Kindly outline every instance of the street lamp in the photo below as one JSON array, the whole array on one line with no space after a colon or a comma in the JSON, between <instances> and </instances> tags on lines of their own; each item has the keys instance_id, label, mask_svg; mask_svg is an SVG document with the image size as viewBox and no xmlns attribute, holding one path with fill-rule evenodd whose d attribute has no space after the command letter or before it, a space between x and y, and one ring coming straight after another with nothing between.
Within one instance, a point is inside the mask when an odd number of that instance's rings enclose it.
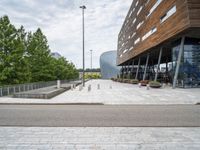
<instances>
[{"instance_id":1,"label":"street lamp","mask_svg":"<svg viewBox=\"0 0 200 150\"><path fill-rule=\"evenodd\" d=\"M91 73L92 71L92 54L93 50L90 50L91 60Z\"/></svg>"},{"instance_id":2,"label":"street lamp","mask_svg":"<svg viewBox=\"0 0 200 150\"><path fill-rule=\"evenodd\" d=\"M84 11L86 8L86 6L82 5L84 6L80 6L80 7L82 10L82 23L83 37L83 69L82 82L83 86L85 86L85 53L84 55L85 47L85 37L84 33L85 35L84 27L85 29L84 25L85 27L84 22Z\"/></svg>"}]
</instances>

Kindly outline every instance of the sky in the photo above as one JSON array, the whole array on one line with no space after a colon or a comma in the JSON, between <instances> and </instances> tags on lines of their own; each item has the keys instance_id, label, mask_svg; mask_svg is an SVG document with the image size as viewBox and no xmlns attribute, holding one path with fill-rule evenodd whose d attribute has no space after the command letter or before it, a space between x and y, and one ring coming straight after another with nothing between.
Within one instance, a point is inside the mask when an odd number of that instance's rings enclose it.
<instances>
[{"instance_id":1,"label":"sky","mask_svg":"<svg viewBox=\"0 0 200 150\"><path fill-rule=\"evenodd\" d=\"M26 31L30 31L34 32L37 28L41 28L43 32L46 36L48 40L50 48L52 52L58 52L68 60L74 63L77 68L82 68L82 12L79 6L84 5L88 8L85 11L85 60L86 68L90 68L90 50L93 50L93 68L98 68L100 55L104 52L117 49L117 42L118 34L124 21L133 0L0 0L0 16L8 15L11 21L11 23L18 27L22 25L25 27Z\"/></svg>"}]
</instances>

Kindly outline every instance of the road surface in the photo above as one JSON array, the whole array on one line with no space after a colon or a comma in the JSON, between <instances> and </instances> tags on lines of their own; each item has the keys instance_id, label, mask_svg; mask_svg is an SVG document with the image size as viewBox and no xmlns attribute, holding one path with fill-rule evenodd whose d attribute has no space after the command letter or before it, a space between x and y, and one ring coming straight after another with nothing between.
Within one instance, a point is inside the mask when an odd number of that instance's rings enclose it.
<instances>
[{"instance_id":1,"label":"road surface","mask_svg":"<svg viewBox=\"0 0 200 150\"><path fill-rule=\"evenodd\" d=\"M200 105L127 105L64 105L0 105L0 126L13 126L36 127L200 127Z\"/></svg>"}]
</instances>

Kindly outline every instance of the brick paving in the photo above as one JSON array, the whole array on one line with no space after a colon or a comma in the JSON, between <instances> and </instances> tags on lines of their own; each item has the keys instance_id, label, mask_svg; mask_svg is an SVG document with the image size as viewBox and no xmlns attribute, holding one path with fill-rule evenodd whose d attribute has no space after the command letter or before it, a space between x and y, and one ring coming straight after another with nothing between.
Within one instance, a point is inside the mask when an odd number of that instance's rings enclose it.
<instances>
[{"instance_id":1,"label":"brick paving","mask_svg":"<svg viewBox=\"0 0 200 150\"><path fill-rule=\"evenodd\" d=\"M0 149L2 150L6 149L10 150L14 149L17 150L33 150L37 149L46 150L53 149L58 150L148 150L189 150L196 150L200 149L200 128L60 128L46 128L32 127L28 128L18 127L0 127Z\"/></svg>"},{"instance_id":2,"label":"brick paving","mask_svg":"<svg viewBox=\"0 0 200 150\"><path fill-rule=\"evenodd\" d=\"M20 99L5 97L0 98L0 103L30 103L34 104L39 103L53 104L58 103L58 104L69 103L93 103L114 104L151 104L195 104L200 102L200 88L190 89L179 89L181 88L173 89L171 87L167 87L160 89L153 89L147 90L146 87L139 88L138 85L127 84L114 82L109 80L93 80L87 82L85 88L80 92L78 87L73 91L71 90L49 100L39 99ZM88 92L88 86L91 85L91 91ZM100 89L97 89L98 85L100 85Z\"/></svg>"}]
</instances>

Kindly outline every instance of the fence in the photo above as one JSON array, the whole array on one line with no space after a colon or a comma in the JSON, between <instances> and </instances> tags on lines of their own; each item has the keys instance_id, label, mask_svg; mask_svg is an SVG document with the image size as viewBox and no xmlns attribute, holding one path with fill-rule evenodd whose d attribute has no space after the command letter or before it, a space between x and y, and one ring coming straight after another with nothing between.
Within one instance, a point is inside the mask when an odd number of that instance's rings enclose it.
<instances>
[{"instance_id":1,"label":"fence","mask_svg":"<svg viewBox=\"0 0 200 150\"><path fill-rule=\"evenodd\" d=\"M11 85L1 86L0 89L0 97L5 96L11 95L15 93L23 92L37 89L53 86L57 85L57 81L51 81L47 82L43 82L29 83L25 84ZM68 83L72 81L75 81L73 80L62 80L61 83L62 84Z\"/></svg>"}]
</instances>

